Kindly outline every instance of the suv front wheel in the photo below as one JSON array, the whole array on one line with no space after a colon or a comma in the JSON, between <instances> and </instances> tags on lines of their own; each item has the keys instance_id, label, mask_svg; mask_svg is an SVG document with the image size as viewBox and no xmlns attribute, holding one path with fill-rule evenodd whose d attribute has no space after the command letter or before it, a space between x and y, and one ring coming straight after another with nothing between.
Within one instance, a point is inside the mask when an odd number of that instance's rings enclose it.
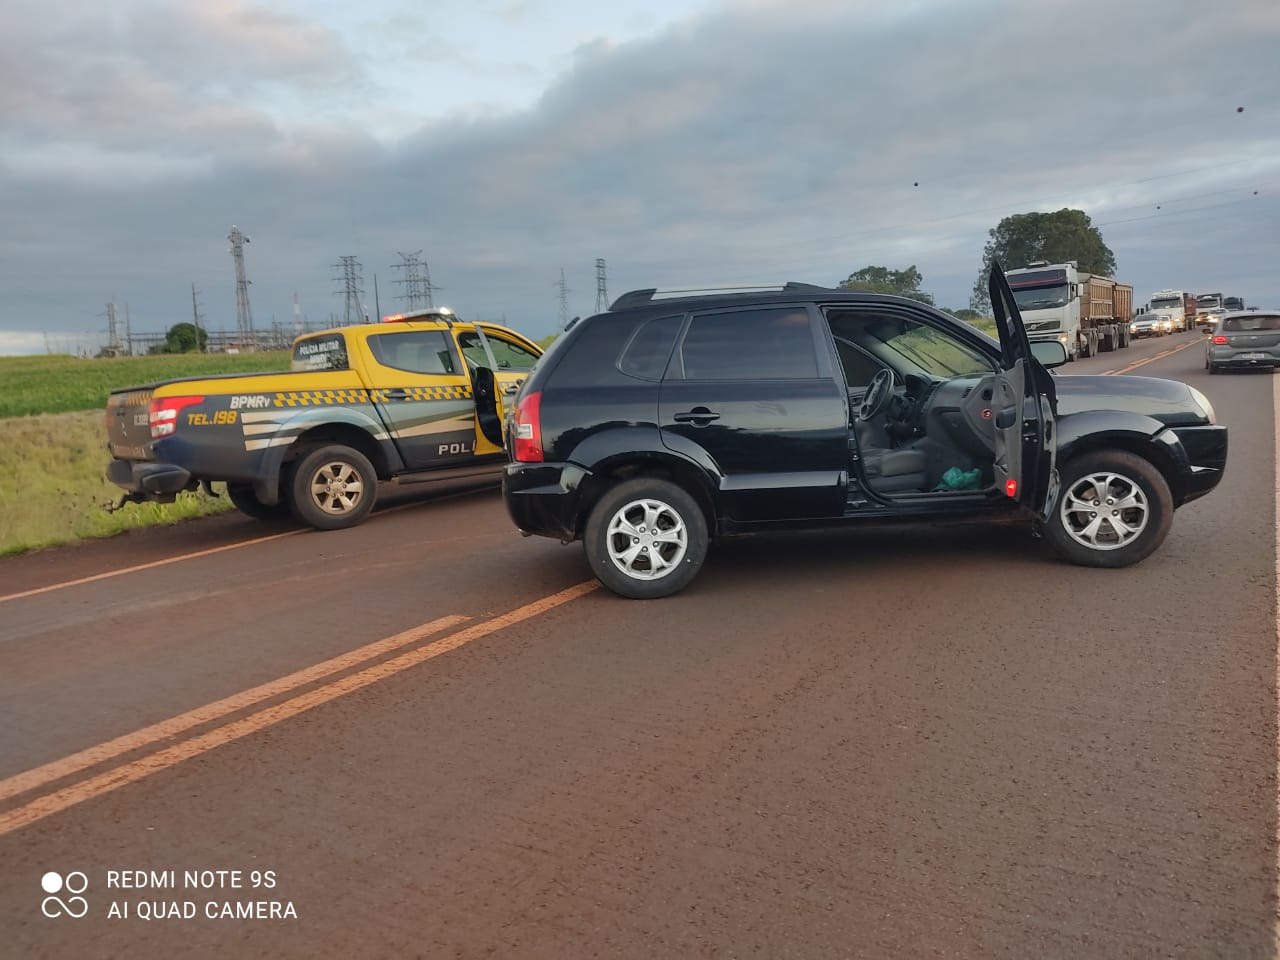
<instances>
[{"instance_id":1,"label":"suv front wheel","mask_svg":"<svg viewBox=\"0 0 1280 960\"><path fill-rule=\"evenodd\" d=\"M1160 472L1151 462L1128 452L1113 450L1083 454L1063 467L1058 501L1044 527L1045 537L1062 556L1076 564L1098 567L1124 567L1145 559L1163 542L1172 524L1173 504L1169 486Z\"/></svg>"},{"instance_id":2,"label":"suv front wheel","mask_svg":"<svg viewBox=\"0 0 1280 960\"><path fill-rule=\"evenodd\" d=\"M697 573L705 558L708 542L707 522L694 497L675 484L662 479L641 477L620 483L604 494L591 511L584 533L584 551L594 574L609 590L632 599L651 599L669 596L686 587Z\"/></svg>"}]
</instances>

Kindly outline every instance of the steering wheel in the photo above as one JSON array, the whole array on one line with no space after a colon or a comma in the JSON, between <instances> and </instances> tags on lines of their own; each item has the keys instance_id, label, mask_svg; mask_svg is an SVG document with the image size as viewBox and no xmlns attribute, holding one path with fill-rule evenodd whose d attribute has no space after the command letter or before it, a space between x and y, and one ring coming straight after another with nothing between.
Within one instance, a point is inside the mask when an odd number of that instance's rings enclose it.
<instances>
[{"instance_id":1,"label":"steering wheel","mask_svg":"<svg viewBox=\"0 0 1280 960\"><path fill-rule=\"evenodd\" d=\"M866 390L858 410L858 419L863 422L870 421L883 411L892 395L894 384L894 376L891 369L883 368L876 373Z\"/></svg>"}]
</instances>

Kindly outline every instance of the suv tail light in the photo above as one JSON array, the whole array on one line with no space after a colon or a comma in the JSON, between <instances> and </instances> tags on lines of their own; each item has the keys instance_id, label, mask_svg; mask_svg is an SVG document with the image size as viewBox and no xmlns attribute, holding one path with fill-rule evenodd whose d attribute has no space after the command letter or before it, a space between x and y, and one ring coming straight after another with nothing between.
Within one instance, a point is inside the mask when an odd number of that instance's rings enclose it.
<instances>
[{"instance_id":1,"label":"suv tail light","mask_svg":"<svg viewBox=\"0 0 1280 960\"><path fill-rule=\"evenodd\" d=\"M1227 344L1228 341L1226 336L1222 335L1215 335L1213 338L1213 343L1221 345L1223 344Z\"/></svg>"},{"instance_id":2,"label":"suv tail light","mask_svg":"<svg viewBox=\"0 0 1280 960\"><path fill-rule=\"evenodd\" d=\"M149 420L150 434L153 439L173 434L175 430L179 411L184 407L204 403L204 396L178 396L152 399L149 408Z\"/></svg>"},{"instance_id":3,"label":"suv tail light","mask_svg":"<svg viewBox=\"0 0 1280 960\"><path fill-rule=\"evenodd\" d=\"M516 462L542 462L544 458L541 435L540 414L541 392L532 392L520 398L515 407L513 416L514 458Z\"/></svg>"}]
</instances>

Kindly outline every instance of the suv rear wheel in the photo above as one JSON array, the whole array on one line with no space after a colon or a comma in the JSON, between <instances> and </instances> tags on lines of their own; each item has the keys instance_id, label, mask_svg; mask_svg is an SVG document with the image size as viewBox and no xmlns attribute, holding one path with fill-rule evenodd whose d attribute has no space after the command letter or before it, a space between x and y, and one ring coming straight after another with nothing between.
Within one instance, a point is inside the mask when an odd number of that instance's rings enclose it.
<instances>
[{"instance_id":1,"label":"suv rear wheel","mask_svg":"<svg viewBox=\"0 0 1280 960\"><path fill-rule=\"evenodd\" d=\"M1044 528L1046 538L1063 557L1077 564L1099 567L1124 567L1145 559L1163 542L1171 526L1173 511L1172 497L1167 482L1155 466L1141 457L1122 451L1101 451L1083 455L1070 461L1063 467L1059 498Z\"/></svg>"},{"instance_id":2,"label":"suv rear wheel","mask_svg":"<svg viewBox=\"0 0 1280 960\"><path fill-rule=\"evenodd\" d=\"M623 596L635 599L651 599L673 595L691 582L704 561L708 543L707 521L695 499L680 486L666 480L642 477L622 482L608 491L593 507L584 532L584 551L594 574L606 587Z\"/></svg>"}]
</instances>

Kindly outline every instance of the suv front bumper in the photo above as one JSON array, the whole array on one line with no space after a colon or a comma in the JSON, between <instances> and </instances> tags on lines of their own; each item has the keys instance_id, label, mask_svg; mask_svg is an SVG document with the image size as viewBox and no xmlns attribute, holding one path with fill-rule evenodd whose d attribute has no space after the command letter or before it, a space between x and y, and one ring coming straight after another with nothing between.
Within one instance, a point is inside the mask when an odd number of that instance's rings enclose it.
<instances>
[{"instance_id":1,"label":"suv front bumper","mask_svg":"<svg viewBox=\"0 0 1280 960\"><path fill-rule=\"evenodd\" d=\"M535 463L511 462L506 465L502 480L503 498L510 517L522 532L568 541L577 540L583 482L591 476L590 472L573 463Z\"/></svg>"},{"instance_id":2,"label":"suv front bumper","mask_svg":"<svg viewBox=\"0 0 1280 960\"><path fill-rule=\"evenodd\" d=\"M1221 480L1226 463L1228 444L1228 432L1226 426L1207 425L1191 427L1172 427L1160 434L1157 439L1163 442L1179 467L1176 479L1175 502L1179 506L1203 496L1216 487Z\"/></svg>"}]
</instances>

